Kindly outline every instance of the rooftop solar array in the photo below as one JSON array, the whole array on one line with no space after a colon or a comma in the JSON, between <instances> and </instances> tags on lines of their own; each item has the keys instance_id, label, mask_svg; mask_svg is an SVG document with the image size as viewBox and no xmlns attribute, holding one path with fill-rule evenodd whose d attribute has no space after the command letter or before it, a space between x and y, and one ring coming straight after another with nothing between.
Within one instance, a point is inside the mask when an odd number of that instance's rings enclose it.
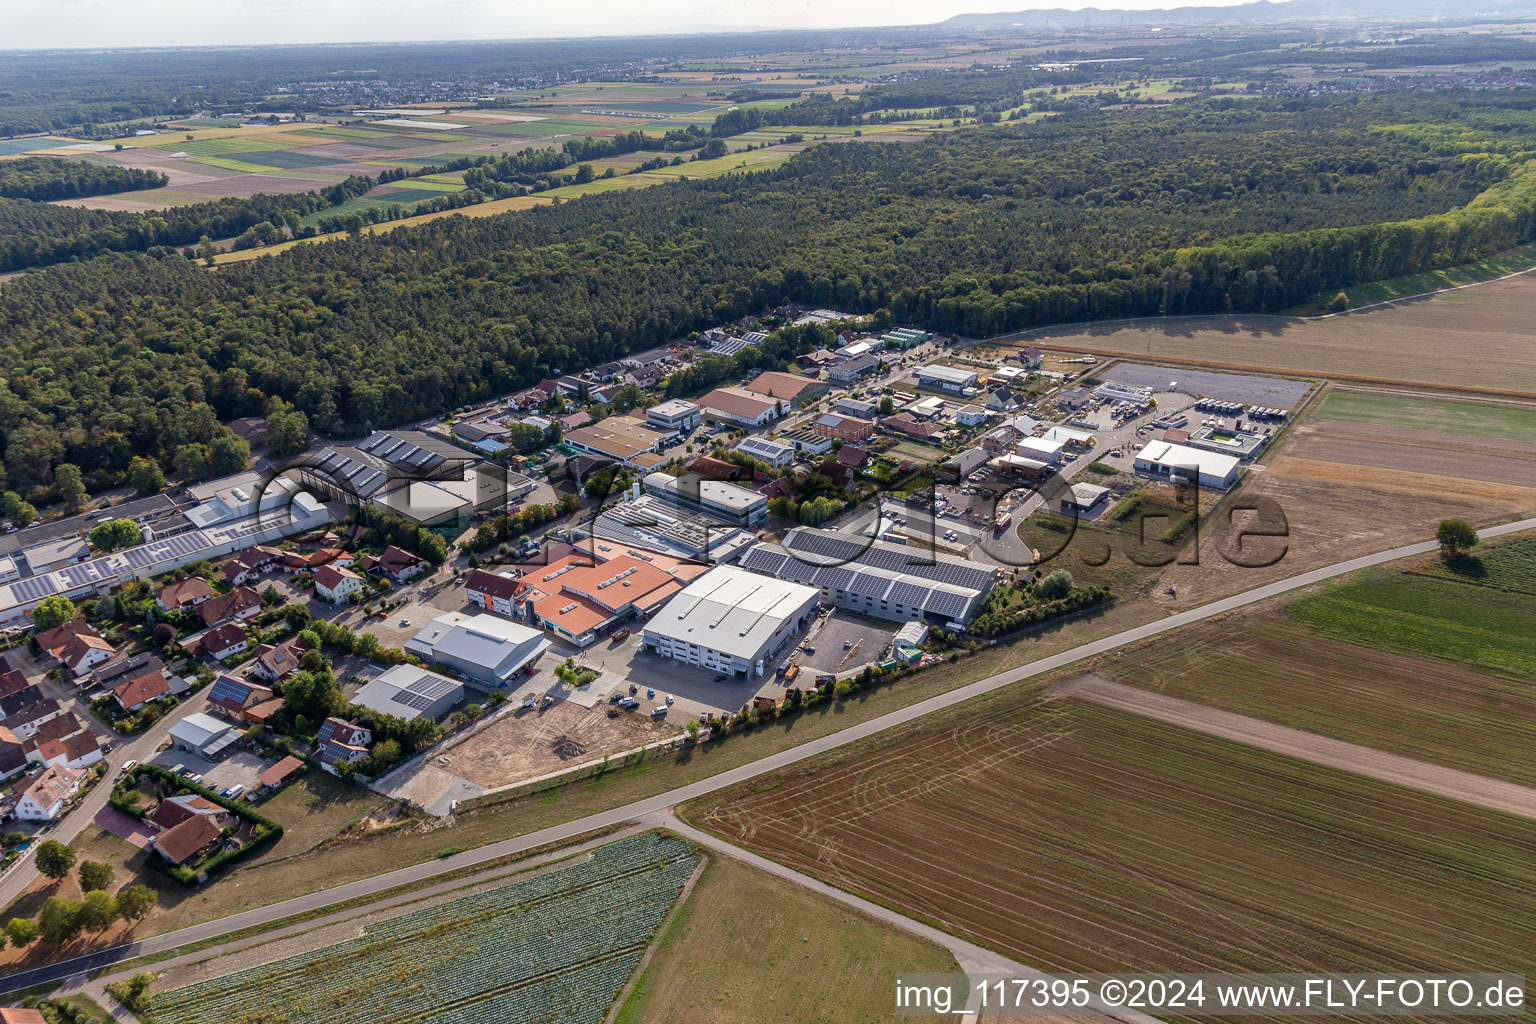
<instances>
[{"instance_id":1,"label":"rooftop solar array","mask_svg":"<svg viewBox=\"0 0 1536 1024\"><path fill-rule=\"evenodd\" d=\"M874 542L801 527L789 530L782 543L799 558L818 565L859 565L985 592L995 584L997 571L993 568L941 553L884 542Z\"/></svg>"},{"instance_id":2,"label":"rooftop solar array","mask_svg":"<svg viewBox=\"0 0 1536 1024\"><path fill-rule=\"evenodd\" d=\"M900 572L857 563L846 565L822 565L809 562L778 545L757 544L741 558L740 565L745 569L824 589L920 609L925 613L957 621L969 615L993 584L989 574L985 588L971 588L948 582L925 579Z\"/></svg>"}]
</instances>

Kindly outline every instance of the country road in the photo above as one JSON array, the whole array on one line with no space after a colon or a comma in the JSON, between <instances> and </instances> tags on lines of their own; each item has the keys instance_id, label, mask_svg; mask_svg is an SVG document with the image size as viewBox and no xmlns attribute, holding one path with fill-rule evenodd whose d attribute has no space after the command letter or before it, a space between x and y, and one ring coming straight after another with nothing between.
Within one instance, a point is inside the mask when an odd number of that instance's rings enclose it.
<instances>
[{"instance_id":1,"label":"country road","mask_svg":"<svg viewBox=\"0 0 1536 1024\"><path fill-rule=\"evenodd\" d=\"M391 889L551 844L565 842L592 830L644 819L678 805L939 712L1020 681L1044 675L1077 662L1354 571L1438 550L1433 540L1398 547L1316 569L1117 633L972 683L694 783L583 818L425 863L414 865L273 904L17 974L0 981L0 994L53 982L137 956L166 951ZM1536 528L1536 517L1477 531L1484 540Z\"/></svg>"}]
</instances>

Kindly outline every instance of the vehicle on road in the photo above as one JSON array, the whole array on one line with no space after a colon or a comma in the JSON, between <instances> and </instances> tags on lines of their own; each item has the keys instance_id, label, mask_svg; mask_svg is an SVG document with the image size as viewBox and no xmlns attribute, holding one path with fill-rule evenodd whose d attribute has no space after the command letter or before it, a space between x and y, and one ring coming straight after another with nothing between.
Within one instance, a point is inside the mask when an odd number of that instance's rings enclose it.
<instances>
[{"instance_id":1,"label":"vehicle on road","mask_svg":"<svg viewBox=\"0 0 1536 1024\"><path fill-rule=\"evenodd\" d=\"M137 766L138 762L134 759L130 759L123 764L118 771L120 776L125 775Z\"/></svg>"}]
</instances>

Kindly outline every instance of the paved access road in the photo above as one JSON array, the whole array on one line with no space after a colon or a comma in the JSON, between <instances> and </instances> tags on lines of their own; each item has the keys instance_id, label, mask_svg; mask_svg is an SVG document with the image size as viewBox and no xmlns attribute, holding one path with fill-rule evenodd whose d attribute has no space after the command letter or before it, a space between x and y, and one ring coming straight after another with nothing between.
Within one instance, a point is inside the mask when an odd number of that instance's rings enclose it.
<instances>
[{"instance_id":1,"label":"paved access road","mask_svg":"<svg viewBox=\"0 0 1536 1024\"><path fill-rule=\"evenodd\" d=\"M689 801L950 708L1013 683L1043 675L1087 658L1361 569L1437 550L1433 541L1403 546L1320 568L1148 623L958 688L689 785L576 820L484 846L443 859L415 865L22 973L0 981L0 994L54 982L136 956L173 949L361 897L547 845L565 842L592 830L643 819ZM1484 540L1536 528L1536 517L1478 531Z\"/></svg>"}]
</instances>

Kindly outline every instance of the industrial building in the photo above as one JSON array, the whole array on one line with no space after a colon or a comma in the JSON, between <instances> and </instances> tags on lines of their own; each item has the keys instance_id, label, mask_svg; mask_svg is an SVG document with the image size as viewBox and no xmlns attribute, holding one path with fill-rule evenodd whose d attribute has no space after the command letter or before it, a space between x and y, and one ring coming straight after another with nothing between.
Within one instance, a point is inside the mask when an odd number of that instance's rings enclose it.
<instances>
[{"instance_id":1,"label":"industrial building","mask_svg":"<svg viewBox=\"0 0 1536 1024\"><path fill-rule=\"evenodd\" d=\"M1054 465L1060 464L1063 459L1065 445L1063 441L1032 437L1023 437L1015 444L1015 452L1019 455Z\"/></svg>"},{"instance_id":2,"label":"industrial building","mask_svg":"<svg viewBox=\"0 0 1536 1024\"><path fill-rule=\"evenodd\" d=\"M979 372L938 364L921 367L916 372L917 381L920 386L958 393L972 393L979 378Z\"/></svg>"},{"instance_id":3,"label":"industrial building","mask_svg":"<svg viewBox=\"0 0 1536 1024\"><path fill-rule=\"evenodd\" d=\"M748 428L761 426L781 416L788 408L788 401L777 398L769 398L738 387L720 387L699 398L698 402L704 416L714 421L721 421Z\"/></svg>"},{"instance_id":4,"label":"industrial building","mask_svg":"<svg viewBox=\"0 0 1536 1024\"><path fill-rule=\"evenodd\" d=\"M619 554L600 562L579 552L559 559L540 569L533 569L521 578L513 597L513 614L549 631L580 647L588 646L626 620L648 616L682 588L683 584L673 573L637 555Z\"/></svg>"},{"instance_id":5,"label":"industrial building","mask_svg":"<svg viewBox=\"0 0 1536 1024\"><path fill-rule=\"evenodd\" d=\"M1202 487L1224 490L1235 484L1241 471L1241 460L1236 457L1157 440L1150 442L1135 456L1134 469L1138 475L1179 482L1191 482L1197 480Z\"/></svg>"},{"instance_id":6,"label":"industrial building","mask_svg":"<svg viewBox=\"0 0 1536 1024\"><path fill-rule=\"evenodd\" d=\"M763 523L767 516L767 498L758 492L728 482L708 479L692 473L677 478L662 472L652 472L644 478L644 488L647 493L685 511L700 512L737 526L754 526Z\"/></svg>"},{"instance_id":7,"label":"industrial building","mask_svg":"<svg viewBox=\"0 0 1536 1024\"><path fill-rule=\"evenodd\" d=\"M642 495L631 500L608 508L593 520L576 523L571 528L572 540L591 538L630 548L651 550L686 560L712 562L732 561L739 551L753 541L753 536L740 526L703 513L686 511L649 495Z\"/></svg>"},{"instance_id":8,"label":"industrial building","mask_svg":"<svg viewBox=\"0 0 1536 1024\"><path fill-rule=\"evenodd\" d=\"M1186 442L1188 446L1235 457L1250 462L1267 444L1273 435L1256 430L1245 430L1231 429L1209 421L1190 431Z\"/></svg>"},{"instance_id":9,"label":"industrial building","mask_svg":"<svg viewBox=\"0 0 1536 1024\"><path fill-rule=\"evenodd\" d=\"M1059 501L1062 512L1090 512L1102 502L1111 492L1107 487L1086 483L1078 483L1072 485Z\"/></svg>"},{"instance_id":10,"label":"industrial building","mask_svg":"<svg viewBox=\"0 0 1536 1024\"><path fill-rule=\"evenodd\" d=\"M702 418L702 412L699 405L693 402L673 398L646 409L646 423L655 429L677 433L688 433L698 426Z\"/></svg>"},{"instance_id":11,"label":"industrial building","mask_svg":"<svg viewBox=\"0 0 1536 1024\"><path fill-rule=\"evenodd\" d=\"M472 685L485 690L505 688L517 673L532 666L552 644L538 630L490 615L450 612L435 618L406 642L405 649L429 662L436 663L451 669Z\"/></svg>"},{"instance_id":12,"label":"industrial building","mask_svg":"<svg viewBox=\"0 0 1536 1024\"><path fill-rule=\"evenodd\" d=\"M794 462L797 450L793 444L781 441L753 436L749 436L736 445L735 450L760 461L772 468L783 468Z\"/></svg>"},{"instance_id":13,"label":"industrial building","mask_svg":"<svg viewBox=\"0 0 1536 1024\"><path fill-rule=\"evenodd\" d=\"M199 754L207 759L214 759L222 754L239 739L241 734L230 725L202 712L194 712L170 726L169 736L174 748Z\"/></svg>"},{"instance_id":14,"label":"industrial building","mask_svg":"<svg viewBox=\"0 0 1536 1024\"><path fill-rule=\"evenodd\" d=\"M794 408L799 408L829 390L829 385L819 379L775 371L764 371L743 386L745 390L759 395L784 401Z\"/></svg>"},{"instance_id":15,"label":"industrial building","mask_svg":"<svg viewBox=\"0 0 1536 1024\"><path fill-rule=\"evenodd\" d=\"M696 578L651 618L644 628L643 644L652 653L718 672L747 677L764 675L769 662L795 641L814 620L819 604L819 592L812 587L747 571L734 566L718 566Z\"/></svg>"},{"instance_id":16,"label":"industrial building","mask_svg":"<svg viewBox=\"0 0 1536 1024\"><path fill-rule=\"evenodd\" d=\"M423 716L439 722L464 700L464 689L460 683L445 676L411 665L395 665L363 686L349 702L379 713L407 720Z\"/></svg>"},{"instance_id":17,"label":"industrial building","mask_svg":"<svg viewBox=\"0 0 1536 1024\"><path fill-rule=\"evenodd\" d=\"M997 568L951 555L878 540L870 541L802 527L788 531L782 545L758 544L748 551L740 561L743 568L816 587L824 599L835 605L882 618L963 625L978 612L986 596L997 583Z\"/></svg>"},{"instance_id":18,"label":"industrial building","mask_svg":"<svg viewBox=\"0 0 1536 1024\"><path fill-rule=\"evenodd\" d=\"M647 421L631 416L612 416L604 419L593 425L568 431L563 436L563 443L583 452L608 458L627 466L640 467L650 464L643 456L660 452L662 442L669 439L670 433L656 428Z\"/></svg>"}]
</instances>

